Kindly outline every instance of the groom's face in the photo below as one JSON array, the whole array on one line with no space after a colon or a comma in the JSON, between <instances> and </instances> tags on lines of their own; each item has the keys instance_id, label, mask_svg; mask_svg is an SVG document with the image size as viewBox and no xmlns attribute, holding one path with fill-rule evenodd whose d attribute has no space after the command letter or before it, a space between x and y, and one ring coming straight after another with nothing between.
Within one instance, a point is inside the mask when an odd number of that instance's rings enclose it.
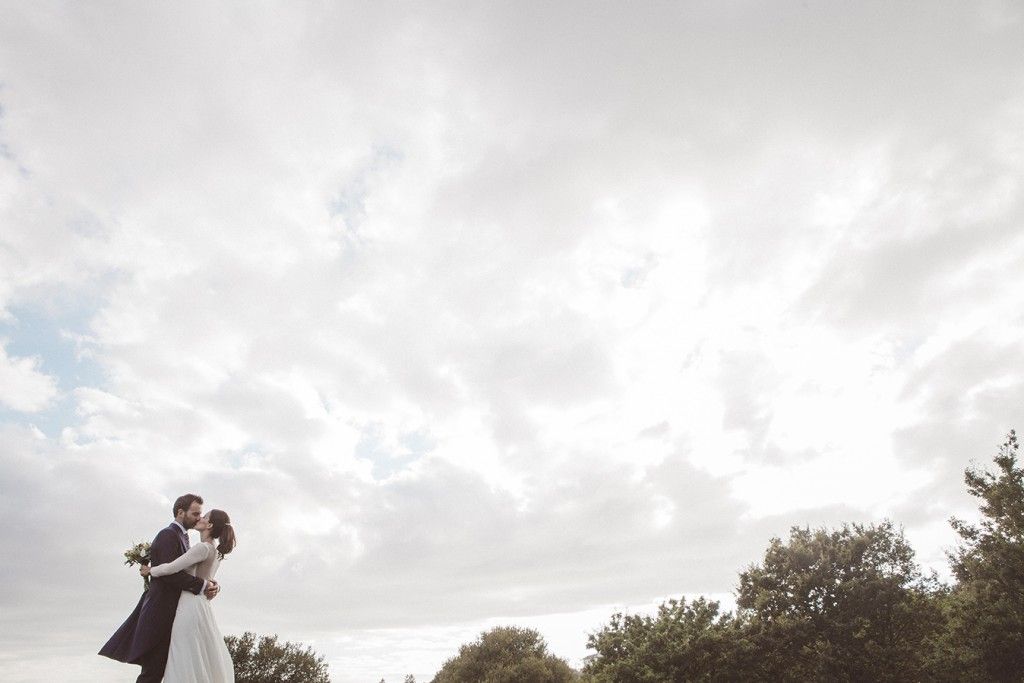
<instances>
[{"instance_id":1,"label":"groom's face","mask_svg":"<svg viewBox=\"0 0 1024 683\"><path fill-rule=\"evenodd\" d=\"M197 502L193 502L190 507L185 513L183 522L183 526L187 529L192 529L196 524L202 515L202 508L201 504Z\"/></svg>"}]
</instances>

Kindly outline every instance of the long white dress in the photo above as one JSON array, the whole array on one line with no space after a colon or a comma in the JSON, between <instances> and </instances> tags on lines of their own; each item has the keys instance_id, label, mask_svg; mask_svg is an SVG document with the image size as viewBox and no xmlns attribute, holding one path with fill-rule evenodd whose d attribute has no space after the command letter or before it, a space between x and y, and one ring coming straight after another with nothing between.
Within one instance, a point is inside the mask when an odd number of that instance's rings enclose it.
<instances>
[{"instance_id":1,"label":"long white dress","mask_svg":"<svg viewBox=\"0 0 1024 683\"><path fill-rule=\"evenodd\" d=\"M173 624L168 659L163 681L167 683L235 683L233 665L223 638L215 620L210 601L202 594L198 595L182 590ZM199 542L174 561L152 567L150 575L157 577L172 574L182 570L204 579L213 579L219 564L218 554L212 543Z\"/></svg>"}]
</instances>

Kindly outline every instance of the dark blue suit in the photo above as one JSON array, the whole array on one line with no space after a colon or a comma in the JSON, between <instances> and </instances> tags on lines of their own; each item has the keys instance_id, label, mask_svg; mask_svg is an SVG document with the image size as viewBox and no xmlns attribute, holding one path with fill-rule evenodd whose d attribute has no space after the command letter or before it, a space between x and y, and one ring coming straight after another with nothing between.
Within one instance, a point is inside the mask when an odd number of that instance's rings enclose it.
<instances>
[{"instance_id":1,"label":"dark blue suit","mask_svg":"<svg viewBox=\"0 0 1024 683\"><path fill-rule=\"evenodd\" d=\"M204 580L182 571L171 575L152 578L150 589L143 594L134 611L98 653L121 662L140 664L143 670L136 683L158 683L162 679L167 659L172 627L181 591L187 590L197 595L202 591ZM187 538L178 526L173 523L158 533L151 545L151 566L167 563L180 557L187 550Z\"/></svg>"}]
</instances>

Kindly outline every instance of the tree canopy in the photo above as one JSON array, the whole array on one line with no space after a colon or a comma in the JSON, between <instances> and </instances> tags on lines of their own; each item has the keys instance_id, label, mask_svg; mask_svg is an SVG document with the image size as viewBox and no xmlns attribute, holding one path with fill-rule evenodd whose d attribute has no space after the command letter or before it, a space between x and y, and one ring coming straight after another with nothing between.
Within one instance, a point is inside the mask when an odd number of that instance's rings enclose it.
<instances>
[{"instance_id":1,"label":"tree canopy","mask_svg":"<svg viewBox=\"0 0 1024 683\"><path fill-rule=\"evenodd\" d=\"M699 598L690 603L684 599L667 601L660 606L655 616L614 614L609 624L588 638L588 646L596 651L597 656L584 667L585 679L596 683L610 683L620 681L633 681L637 683L661 683L665 681L727 681L740 668L744 653L735 648L740 636L740 623L729 614L719 613L719 603Z\"/></svg>"},{"instance_id":2,"label":"tree canopy","mask_svg":"<svg viewBox=\"0 0 1024 683\"><path fill-rule=\"evenodd\" d=\"M740 614L746 617L746 634L758 656L757 677L761 680L902 681L919 679L924 669L923 645L936 626L938 610L928 599L938 583L924 578L901 531L888 521L878 525L845 525L839 530L792 528L788 542L773 538L762 562L741 573L737 599Z\"/></svg>"},{"instance_id":3,"label":"tree canopy","mask_svg":"<svg viewBox=\"0 0 1024 683\"><path fill-rule=\"evenodd\" d=\"M1011 431L994 459L994 470L970 468L965 472L965 482L970 493L980 500L981 521L974 525L955 518L951 523L961 539L960 547L950 554L950 561L957 583L948 599L949 630L940 654L946 666L971 673L971 680L1002 681L1020 681L1024 676L1024 472L1018 464L1019 445L1015 432Z\"/></svg>"},{"instance_id":4,"label":"tree canopy","mask_svg":"<svg viewBox=\"0 0 1024 683\"><path fill-rule=\"evenodd\" d=\"M577 674L564 660L548 653L546 643L536 630L514 627L498 627L484 633L474 642L461 647L458 655L448 660L434 678L432 683L464 683L470 681L477 683L562 683L576 680Z\"/></svg>"},{"instance_id":5,"label":"tree canopy","mask_svg":"<svg viewBox=\"0 0 1024 683\"><path fill-rule=\"evenodd\" d=\"M668 600L652 615L613 614L610 621L587 639L595 654L581 672L586 683L670 683L735 681L894 682L968 683L1024 681L1024 469L1019 465L1017 435L1011 431L988 469L969 467L964 476L968 491L979 500L979 521L950 520L961 544L948 554L955 583L946 586L933 575L924 575L901 528L889 520L876 524L844 524L840 529L793 527L786 539L771 538L762 560L739 573L736 612L722 612L718 603L703 598ZM506 626L482 634L478 640L462 647L434 678L434 683L556 683L578 677L564 661L550 654L537 631Z\"/></svg>"},{"instance_id":6,"label":"tree canopy","mask_svg":"<svg viewBox=\"0 0 1024 683\"><path fill-rule=\"evenodd\" d=\"M614 614L608 624L589 637L588 645L597 653L584 669L584 679L593 683L674 681L922 681L970 683L1024 681L1024 470L1019 466L1017 435L1011 431L988 469L968 468L964 474L968 491L980 501L980 521L950 520L962 542L949 556L955 582L951 587L923 574L901 529L888 520L878 524L847 524L838 529L793 527L787 539L771 539L763 559L739 573L736 613L721 613L718 604L704 599L667 601L654 616Z\"/></svg>"},{"instance_id":7,"label":"tree canopy","mask_svg":"<svg viewBox=\"0 0 1024 683\"><path fill-rule=\"evenodd\" d=\"M233 661L236 683L330 683L328 667L323 656L315 653L311 648L290 642L280 643L277 635L257 637L254 633L247 632L240 636L226 636L225 641Z\"/></svg>"}]
</instances>

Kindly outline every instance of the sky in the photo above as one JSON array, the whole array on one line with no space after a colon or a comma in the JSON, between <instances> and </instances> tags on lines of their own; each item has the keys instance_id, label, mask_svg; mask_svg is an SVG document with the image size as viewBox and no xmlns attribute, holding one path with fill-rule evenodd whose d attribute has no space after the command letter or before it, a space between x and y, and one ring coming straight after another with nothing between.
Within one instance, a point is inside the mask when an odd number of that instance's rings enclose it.
<instances>
[{"instance_id":1,"label":"sky","mask_svg":"<svg viewBox=\"0 0 1024 683\"><path fill-rule=\"evenodd\" d=\"M240 544L221 566L215 612L225 635L251 631L309 645L328 659L334 683L427 680L464 643L495 624L531 625L573 666L587 654L586 637L619 609L642 612L668 597L711 595L729 605L740 573L791 527L892 520L902 525L923 566L944 573L950 515L971 516L976 506L962 485L964 467L989 462L1006 433L1024 420L1024 10L1015 2L570 2L0 3L0 541L7 550L0 590L0 679L45 682L59 666L67 681L132 681L138 670L94 654L135 605L142 582L120 554L169 523L173 499L191 491L231 516Z\"/></svg>"}]
</instances>

